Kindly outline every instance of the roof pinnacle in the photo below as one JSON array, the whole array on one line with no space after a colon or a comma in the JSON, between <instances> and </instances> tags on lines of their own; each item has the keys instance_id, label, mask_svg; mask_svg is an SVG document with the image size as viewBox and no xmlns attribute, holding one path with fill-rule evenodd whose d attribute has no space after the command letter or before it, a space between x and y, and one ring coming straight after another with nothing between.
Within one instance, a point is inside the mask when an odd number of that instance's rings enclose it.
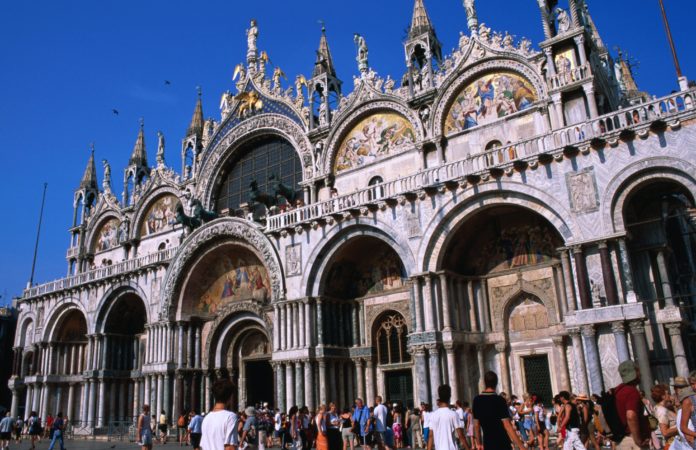
<instances>
[{"instance_id":1,"label":"roof pinnacle","mask_svg":"<svg viewBox=\"0 0 696 450\"><path fill-rule=\"evenodd\" d=\"M144 120L141 116L140 121L140 127L138 135L133 150L132 154L129 161L129 165L133 165L138 166L147 167L147 158L145 145L144 132Z\"/></svg>"},{"instance_id":2,"label":"roof pinnacle","mask_svg":"<svg viewBox=\"0 0 696 450\"><path fill-rule=\"evenodd\" d=\"M312 76L315 77L324 74L328 74L329 76L336 77L336 72L326 36L326 29L324 21L320 21L322 28L322 34L320 40L319 47L316 52L317 56Z\"/></svg>"},{"instance_id":3,"label":"roof pinnacle","mask_svg":"<svg viewBox=\"0 0 696 450\"><path fill-rule=\"evenodd\" d=\"M424 5L423 0L415 0L412 21L409 31L409 37L413 37L432 31L433 27Z\"/></svg>"},{"instance_id":4,"label":"roof pinnacle","mask_svg":"<svg viewBox=\"0 0 696 450\"><path fill-rule=\"evenodd\" d=\"M84 173L80 183L80 189L92 189L97 190L97 180L96 169L94 159L94 143L91 143L90 147L91 153Z\"/></svg>"},{"instance_id":5,"label":"roof pinnacle","mask_svg":"<svg viewBox=\"0 0 696 450\"><path fill-rule=\"evenodd\" d=\"M202 137L203 131L204 121L202 107L202 91L199 85L197 88L198 98L196 103L191 121L186 134L187 137L192 136Z\"/></svg>"}]
</instances>

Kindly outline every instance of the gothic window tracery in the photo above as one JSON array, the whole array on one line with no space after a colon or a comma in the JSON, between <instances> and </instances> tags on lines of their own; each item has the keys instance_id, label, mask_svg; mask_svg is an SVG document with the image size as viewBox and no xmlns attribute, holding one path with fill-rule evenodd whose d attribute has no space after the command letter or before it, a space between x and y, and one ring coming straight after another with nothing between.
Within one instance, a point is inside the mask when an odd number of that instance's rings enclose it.
<instances>
[{"instance_id":1,"label":"gothic window tracery","mask_svg":"<svg viewBox=\"0 0 696 450\"><path fill-rule=\"evenodd\" d=\"M377 353L377 358L380 364L384 365L393 364L397 364L410 361L410 355L406 349L408 331L405 320L401 314L395 313L385 315L382 320L377 329L375 338Z\"/></svg>"}]
</instances>

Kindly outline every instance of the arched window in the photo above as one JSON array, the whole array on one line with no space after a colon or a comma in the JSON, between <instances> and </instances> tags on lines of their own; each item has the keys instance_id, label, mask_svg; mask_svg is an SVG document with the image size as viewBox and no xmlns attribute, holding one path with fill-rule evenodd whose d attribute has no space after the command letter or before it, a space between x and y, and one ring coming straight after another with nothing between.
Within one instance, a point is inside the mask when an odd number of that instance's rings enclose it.
<instances>
[{"instance_id":1,"label":"arched window","mask_svg":"<svg viewBox=\"0 0 696 450\"><path fill-rule=\"evenodd\" d=\"M375 339L379 364L384 365L393 364L397 364L410 361L410 355L407 350L407 339L408 331L404 317L397 313L391 313L384 316L377 329Z\"/></svg>"},{"instance_id":2,"label":"arched window","mask_svg":"<svg viewBox=\"0 0 696 450\"><path fill-rule=\"evenodd\" d=\"M368 184L371 187L376 186L369 192L369 196L370 200L378 199L384 197L384 190L383 186L379 186L384 182L382 176L376 176L371 178Z\"/></svg>"},{"instance_id":3,"label":"arched window","mask_svg":"<svg viewBox=\"0 0 696 450\"><path fill-rule=\"evenodd\" d=\"M275 181L268 179L273 176L288 188L299 191L299 184L302 180L302 167L301 162L293 146L284 139L277 137L270 137L250 142L247 146L239 151L234 159L225 168L219 189L216 198L216 210L220 212L225 209L237 210L241 204L249 202L251 190L250 186L253 180L257 183L259 193L274 196Z\"/></svg>"}]
</instances>

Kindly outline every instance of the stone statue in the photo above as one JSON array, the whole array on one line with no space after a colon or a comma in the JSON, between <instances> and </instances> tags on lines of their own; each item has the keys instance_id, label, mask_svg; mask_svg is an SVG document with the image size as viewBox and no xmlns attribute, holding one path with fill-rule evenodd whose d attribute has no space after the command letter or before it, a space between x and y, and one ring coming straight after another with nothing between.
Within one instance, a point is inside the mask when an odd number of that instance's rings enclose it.
<instances>
[{"instance_id":1,"label":"stone statue","mask_svg":"<svg viewBox=\"0 0 696 450\"><path fill-rule=\"evenodd\" d=\"M328 121L327 102L325 101L321 101L319 108L319 124L320 126L324 126L328 125Z\"/></svg>"},{"instance_id":2,"label":"stone statue","mask_svg":"<svg viewBox=\"0 0 696 450\"><path fill-rule=\"evenodd\" d=\"M281 77L287 80L287 76L286 75L280 68L281 67L275 67L273 74L273 83L274 85L273 90L279 94L281 90L281 86L280 81Z\"/></svg>"},{"instance_id":3,"label":"stone statue","mask_svg":"<svg viewBox=\"0 0 696 450\"><path fill-rule=\"evenodd\" d=\"M368 60L368 48L364 37L356 33L354 36L354 41L358 48L357 60L359 69L362 73L367 72L369 67Z\"/></svg>"},{"instance_id":4,"label":"stone statue","mask_svg":"<svg viewBox=\"0 0 696 450\"><path fill-rule=\"evenodd\" d=\"M120 223L118 231L118 243L122 243L128 240L128 235L129 231L130 223L129 219L127 217Z\"/></svg>"},{"instance_id":5,"label":"stone statue","mask_svg":"<svg viewBox=\"0 0 696 450\"><path fill-rule=\"evenodd\" d=\"M156 157L157 164L160 166L164 165L165 140L162 131L158 131L157 133L158 137L158 147Z\"/></svg>"},{"instance_id":6,"label":"stone statue","mask_svg":"<svg viewBox=\"0 0 696 450\"><path fill-rule=\"evenodd\" d=\"M566 32L570 29L571 25L570 18L567 12L563 8L557 7L554 12L558 23L558 34L562 34Z\"/></svg>"},{"instance_id":7,"label":"stone statue","mask_svg":"<svg viewBox=\"0 0 696 450\"><path fill-rule=\"evenodd\" d=\"M601 290L599 284L595 283L595 281L594 280L590 280L590 287L592 299L592 303L594 307L600 307L602 306L601 301Z\"/></svg>"},{"instance_id":8,"label":"stone statue","mask_svg":"<svg viewBox=\"0 0 696 450\"><path fill-rule=\"evenodd\" d=\"M474 4L474 0L463 0L463 2L467 17L467 24L469 29L472 33L476 32L478 24L476 9Z\"/></svg>"},{"instance_id":9,"label":"stone statue","mask_svg":"<svg viewBox=\"0 0 696 450\"><path fill-rule=\"evenodd\" d=\"M395 80L392 79L390 75L387 75L387 78L384 84L385 93L389 94L393 93L395 85Z\"/></svg>"},{"instance_id":10,"label":"stone statue","mask_svg":"<svg viewBox=\"0 0 696 450\"><path fill-rule=\"evenodd\" d=\"M522 52L526 54L530 53L531 49L531 42L530 40L526 38L522 38L519 44L519 50Z\"/></svg>"},{"instance_id":11,"label":"stone statue","mask_svg":"<svg viewBox=\"0 0 696 450\"><path fill-rule=\"evenodd\" d=\"M247 38L248 52L249 54L253 53L255 55L257 51L257 44L258 32L257 23L255 19L251 19L250 27L247 31Z\"/></svg>"},{"instance_id":12,"label":"stone statue","mask_svg":"<svg viewBox=\"0 0 696 450\"><path fill-rule=\"evenodd\" d=\"M105 191L110 191L111 189L111 169L110 165L106 159L103 159L102 162L104 169L104 175L103 182L102 184Z\"/></svg>"},{"instance_id":13,"label":"stone statue","mask_svg":"<svg viewBox=\"0 0 696 450\"><path fill-rule=\"evenodd\" d=\"M460 32L459 43L459 49L461 50L465 48L469 43L469 38L464 32Z\"/></svg>"},{"instance_id":14,"label":"stone statue","mask_svg":"<svg viewBox=\"0 0 696 450\"><path fill-rule=\"evenodd\" d=\"M482 41L488 41L488 40L490 36L491 28L487 27L485 23L481 23L479 27L479 37L480 37Z\"/></svg>"},{"instance_id":15,"label":"stone statue","mask_svg":"<svg viewBox=\"0 0 696 450\"><path fill-rule=\"evenodd\" d=\"M514 41L513 36L509 35L511 34L506 33L503 39L502 43L502 47L505 49L510 49L514 48Z\"/></svg>"}]
</instances>

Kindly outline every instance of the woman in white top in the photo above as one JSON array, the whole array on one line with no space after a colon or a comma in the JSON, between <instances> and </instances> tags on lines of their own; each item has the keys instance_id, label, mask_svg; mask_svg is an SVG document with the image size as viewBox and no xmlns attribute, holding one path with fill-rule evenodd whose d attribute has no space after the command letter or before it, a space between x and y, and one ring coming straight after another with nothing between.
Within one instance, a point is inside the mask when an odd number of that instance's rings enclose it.
<instances>
[{"instance_id":1,"label":"woman in white top","mask_svg":"<svg viewBox=\"0 0 696 450\"><path fill-rule=\"evenodd\" d=\"M143 450L152 450L152 434L151 423L150 408L148 404L143 405L142 414L139 416L137 426L137 437L139 438L139 442Z\"/></svg>"}]
</instances>

